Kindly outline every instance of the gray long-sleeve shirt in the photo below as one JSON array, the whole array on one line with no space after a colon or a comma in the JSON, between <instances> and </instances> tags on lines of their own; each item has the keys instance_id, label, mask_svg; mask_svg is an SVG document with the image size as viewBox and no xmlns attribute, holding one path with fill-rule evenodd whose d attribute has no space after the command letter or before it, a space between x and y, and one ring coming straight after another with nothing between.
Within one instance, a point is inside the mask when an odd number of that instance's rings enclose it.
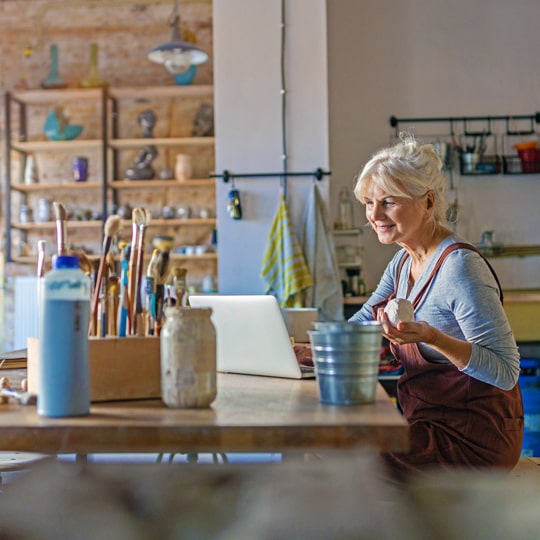
<instances>
[{"instance_id":1,"label":"gray long-sleeve shirt","mask_svg":"<svg viewBox=\"0 0 540 540\"><path fill-rule=\"evenodd\" d=\"M517 382L520 370L520 355L511 329L499 297L499 288L485 261L477 253L467 249L461 249L450 252L415 310L415 320L423 321L449 335L471 343L472 350L468 365L461 371L475 378L505 390L511 389ZM404 249L398 251L386 268L376 289L360 310L350 318L350 322L372 320L372 306L390 296L394 290L398 266L405 253ZM453 243L464 241L453 234L443 240L429 261L408 296L407 287L411 258L405 262L397 288L397 297L413 300L426 281L444 249ZM436 362L450 362L447 358L423 343L418 343L419 350L426 360Z\"/></svg>"}]
</instances>

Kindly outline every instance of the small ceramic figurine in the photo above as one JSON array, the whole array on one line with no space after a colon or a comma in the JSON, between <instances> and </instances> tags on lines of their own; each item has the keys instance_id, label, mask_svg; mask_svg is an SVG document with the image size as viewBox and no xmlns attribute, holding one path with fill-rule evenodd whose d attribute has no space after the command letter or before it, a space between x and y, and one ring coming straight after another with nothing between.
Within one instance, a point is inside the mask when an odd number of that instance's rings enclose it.
<instances>
[{"instance_id":1,"label":"small ceramic figurine","mask_svg":"<svg viewBox=\"0 0 540 540\"><path fill-rule=\"evenodd\" d=\"M148 138L153 137L153 130L157 121L157 118L153 110L147 109L139 113L138 119L139 125L143 128L144 132L143 137Z\"/></svg>"},{"instance_id":2,"label":"small ceramic figurine","mask_svg":"<svg viewBox=\"0 0 540 540\"><path fill-rule=\"evenodd\" d=\"M213 108L211 104L207 103L202 103L199 108L197 112L195 117L194 122L192 133L193 136L201 137L210 136L214 136L214 123Z\"/></svg>"},{"instance_id":3,"label":"small ceramic figurine","mask_svg":"<svg viewBox=\"0 0 540 540\"><path fill-rule=\"evenodd\" d=\"M155 178L155 171L151 164L153 160L157 157L157 150L155 146L146 146L141 149L136 159L133 166L126 169L126 178L130 180L149 180Z\"/></svg>"},{"instance_id":4,"label":"small ceramic figurine","mask_svg":"<svg viewBox=\"0 0 540 540\"><path fill-rule=\"evenodd\" d=\"M125 174L127 179L134 180L147 180L155 178L155 171L151 164L158 154L156 147L152 145L148 145L143 147L136 158L133 166L128 168ZM138 119L139 124L144 131L143 138L153 138L153 132L157 119L155 114L151 109L146 109L139 114Z\"/></svg>"}]
</instances>

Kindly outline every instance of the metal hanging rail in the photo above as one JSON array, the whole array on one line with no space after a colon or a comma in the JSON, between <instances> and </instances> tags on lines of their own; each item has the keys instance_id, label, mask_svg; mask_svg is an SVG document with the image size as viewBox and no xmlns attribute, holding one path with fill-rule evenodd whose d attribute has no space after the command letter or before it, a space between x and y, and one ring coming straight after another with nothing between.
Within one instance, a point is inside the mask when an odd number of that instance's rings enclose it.
<instances>
[{"instance_id":1,"label":"metal hanging rail","mask_svg":"<svg viewBox=\"0 0 540 540\"><path fill-rule=\"evenodd\" d=\"M391 127L396 127L396 132L400 123L442 123L446 122L450 124L450 134L454 136L454 124L461 121L464 125L464 134L468 136L473 136L482 134L487 135L491 133L491 121L505 121L507 126L506 131L506 135L527 135L535 133L534 127L534 123L540 124L540 111L530 115L516 115L494 116L472 116L450 117L434 117L412 118L398 118L392 115L389 120ZM512 122L519 120L529 120L531 124L531 129L523 131L521 130L516 131L509 128ZM468 122L483 122L488 123L488 129L481 132L474 132L466 130Z\"/></svg>"},{"instance_id":2,"label":"metal hanging rail","mask_svg":"<svg viewBox=\"0 0 540 540\"><path fill-rule=\"evenodd\" d=\"M210 176L214 178L222 178L225 183L226 183L237 178L250 178L273 177L313 177L317 180L320 181L324 178L322 177L331 175L331 171L325 171L321 168L317 168L314 172L291 172L285 171L281 172L259 173L242 173L238 174L232 173L225 169L222 174L211 174Z\"/></svg>"}]
</instances>

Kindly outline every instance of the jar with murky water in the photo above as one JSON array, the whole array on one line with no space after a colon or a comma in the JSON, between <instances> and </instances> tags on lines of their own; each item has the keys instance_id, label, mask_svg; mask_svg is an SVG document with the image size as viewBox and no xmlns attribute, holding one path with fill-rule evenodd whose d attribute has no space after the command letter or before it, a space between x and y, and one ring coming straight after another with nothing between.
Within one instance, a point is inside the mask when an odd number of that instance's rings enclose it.
<instances>
[{"instance_id":1,"label":"jar with murky water","mask_svg":"<svg viewBox=\"0 0 540 540\"><path fill-rule=\"evenodd\" d=\"M216 372L216 333L211 318L212 308L194 308L175 306L165 308L166 320L160 336L161 380L162 400L167 406L173 408L202 408L209 407L217 395Z\"/></svg>"}]
</instances>

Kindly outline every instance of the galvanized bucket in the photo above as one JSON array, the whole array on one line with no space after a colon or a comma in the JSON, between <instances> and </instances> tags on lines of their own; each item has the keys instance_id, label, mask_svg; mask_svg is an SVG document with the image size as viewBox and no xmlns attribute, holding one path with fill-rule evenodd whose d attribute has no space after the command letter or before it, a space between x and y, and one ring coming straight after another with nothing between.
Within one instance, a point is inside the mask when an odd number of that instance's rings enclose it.
<instances>
[{"instance_id":1,"label":"galvanized bucket","mask_svg":"<svg viewBox=\"0 0 540 540\"><path fill-rule=\"evenodd\" d=\"M348 323L314 323L316 329L308 332L312 348L315 371L319 386L320 399L322 403L338 405L354 405L374 402L375 398L380 357L381 341L381 323L373 321L356 324Z\"/></svg>"}]
</instances>

